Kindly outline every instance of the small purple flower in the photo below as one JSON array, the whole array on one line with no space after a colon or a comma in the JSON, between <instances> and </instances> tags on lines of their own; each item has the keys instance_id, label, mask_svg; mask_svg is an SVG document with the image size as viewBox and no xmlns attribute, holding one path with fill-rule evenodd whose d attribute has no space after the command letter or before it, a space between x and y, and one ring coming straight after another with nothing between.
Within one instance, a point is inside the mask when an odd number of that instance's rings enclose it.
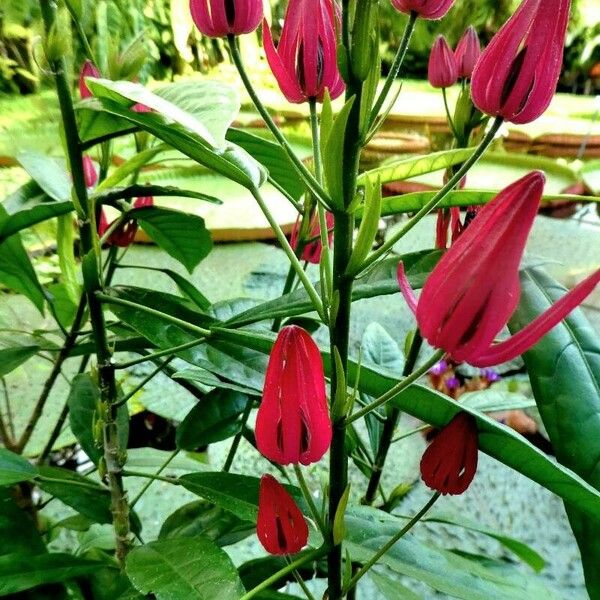
<instances>
[{"instance_id":1,"label":"small purple flower","mask_svg":"<svg viewBox=\"0 0 600 600\"><path fill-rule=\"evenodd\" d=\"M459 379L455 376L445 379L445 383L446 387L450 390L454 390L460 387L461 384Z\"/></svg>"},{"instance_id":2,"label":"small purple flower","mask_svg":"<svg viewBox=\"0 0 600 600\"><path fill-rule=\"evenodd\" d=\"M493 369L487 369L483 370L482 375L489 383L493 383L498 381L501 380L501 376L498 372Z\"/></svg>"},{"instance_id":3,"label":"small purple flower","mask_svg":"<svg viewBox=\"0 0 600 600\"><path fill-rule=\"evenodd\" d=\"M441 360L429 370L429 373L436 376L440 376L444 374L447 370L448 369L448 365L447 361L443 360Z\"/></svg>"}]
</instances>

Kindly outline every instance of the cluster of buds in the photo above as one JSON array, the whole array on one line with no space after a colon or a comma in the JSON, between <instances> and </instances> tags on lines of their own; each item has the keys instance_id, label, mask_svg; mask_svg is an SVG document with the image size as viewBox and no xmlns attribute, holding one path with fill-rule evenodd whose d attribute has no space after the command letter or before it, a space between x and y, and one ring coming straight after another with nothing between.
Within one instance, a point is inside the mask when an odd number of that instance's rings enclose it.
<instances>
[{"instance_id":1,"label":"cluster of buds","mask_svg":"<svg viewBox=\"0 0 600 600\"><path fill-rule=\"evenodd\" d=\"M437 37L432 48L429 59L428 72L428 79L431 85L436 88L447 88L452 86L460 79L467 80L471 78L476 64L481 54L481 44L476 30L472 26L467 29L458 43L454 52L443 35Z\"/></svg>"},{"instance_id":2,"label":"cluster of buds","mask_svg":"<svg viewBox=\"0 0 600 600\"><path fill-rule=\"evenodd\" d=\"M281 465L308 465L319 461L329 449L332 435L332 427L326 393L323 366L319 349L309 334L303 329L294 325L281 328L273 347L268 362L262 399L257 415L255 431L257 448L268 460ZM271 475L266 475L261 479L257 528L259 539L267 551L274 554L286 554L297 552L307 543L308 531L303 515L288 492Z\"/></svg>"}]
</instances>

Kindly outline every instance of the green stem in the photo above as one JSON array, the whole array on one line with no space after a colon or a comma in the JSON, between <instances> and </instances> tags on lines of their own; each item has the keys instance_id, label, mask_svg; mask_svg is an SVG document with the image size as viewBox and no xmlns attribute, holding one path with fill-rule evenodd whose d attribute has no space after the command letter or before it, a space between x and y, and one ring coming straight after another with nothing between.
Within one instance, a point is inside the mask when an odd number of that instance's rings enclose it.
<instances>
[{"instance_id":1,"label":"green stem","mask_svg":"<svg viewBox=\"0 0 600 600\"><path fill-rule=\"evenodd\" d=\"M431 426L428 424L426 424L408 431L399 435L392 440L392 444L399 442L412 436L430 429Z\"/></svg>"},{"instance_id":2,"label":"green stem","mask_svg":"<svg viewBox=\"0 0 600 600\"><path fill-rule=\"evenodd\" d=\"M244 429L251 413L253 406L253 400L249 398L241 418L240 428L233 440L222 470L225 472L229 472L243 436Z\"/></svg>"},{"instance_id":3,"label":"green stem","mask_svg":"<svg viewBox=\"0 0 600 600\"><path fill-rule=\"evenodd\" d=\"M77 339L78 332L80 328L85 312L86 303L84 297L81 297L75 317L68 334L54 362L53 368L45 382L37 402L23 432L15 446L14 451L20 455L29 441L35 427L42 415L44 407L47 401L55 383L59 376L64 362L68 357Z\"/></svg>"},{"instance_id":4,"label":"green stem","mask_svg":"<svg viewBox=\"0 0 600 600\"><path fill-rule=\"evenodd\" d=\"M444 186L441 190L437 193L398 231L393 235L377 250L372 253L363 263L359 268L356 274L363 271L392 249L395 244L425 216L434 209L445 197L450 192L451 192L472 167L481 157L493 141L503 122L502 117L497 117L492 126L480 144L471 156Z\"/></svg>"},{"instance_id":5,"label":"green stem","mask_svg":"<svg viewBox=\"0 0 600 600\"><path fill-rule=\"evenodd\" d=\"M327 528L323 519L315 504L301 469L299 465L295 464L294 469L298 483L303 494L303 496L316 523L324 539L327 539Z\"/></svg>"},{"instance_id":6,"label":"green stem","mask_svg":"<svg viewBox=\"0 0 600 600\"><path fill-rule=\"evenodd\" d=\"M103 431L104 458L111 497L111 510L116 541L116 555L118 562L123 563L130 546L129 508L122 480L122 470L124 456L119 444L119 426L117 422L117 409L114 404L117 397L117 389L112 358L102 306L94 294L103 287L100 275L102 256L97 234L93 202L89 202L84 174L82 149L69 84L67 80L65 58L50 59L50 68L54 75L62 120L62 125L74 192L71 196L78 216L82 254L86 263L84 282L91 323L94 335L95 352L97 358L100 399L106 410ZM39 0L47 37L53 32L56 22L56 3L51 0Z\"/></svg>"},{"instance_id":7,"label":"green stem","mask_svg":"<svg viewBox=\"0 0 600 600\"><path fill-rule=\"evenodd\" d=\"M136 394L150 381L159 373L173 360L174 356L172 355L163 361L149 374L137 385L125 396L116 403L117 407L123 406Z\"/></svg>"},{"instance_id":8,"label":"green stem","mask_svg":"<svg viewBox=\"0 0 600 600\"><path fill-rule=\"evenodd\" d=\"M449 109L447 94L447 89L442 87L442 92L444 105L447 118L449 126L453 135L456 140L458 140L459 136L456 129L453 118L452 119L451 113Z\"/></svg>"},{"instance_id":9,"label":"green stem","mask_svg":"<svg viewBox=\"0 0 600 600\"><path fill-rule=\"evenodd\" d=\"M271 587L284 577L308 563L319 559L327 553L327 546L322 546L322 547L302 555L266 579L242 596L239 600L249 600L257 595L261 592Z\"/></svg>"},{"instance_id":10,"label":"green stem","mask_svg":"<svg viewBox=\"0 0 600 600\"><path fill-rule=\"evenodd\" d=\"M420 368L415 370L409 375L381 396L363 408L354 413L346 419L346 425L355 422L377 408L383 405L403 391L413 383L428 372L431 368L441 360L445 354L445 351L439 350L433 354L431 358L423 364Z\"/></svg>"},{"instance_id":11,"label":"green stem","mask_svg":"<svg viewBox=\"0 0 600 600\"><path fill-rule=\"evenodd\" d=\"M127 362L117 363L114 366L116 370L120 370L132 367L147 361L151 361L189 349L199 345L205 342L205 338L200 338L186 343L149 354L146 354L139 358L128 361ZM168 364L168 360L163 367Z\"/></svg>"},{"instance_id":12,"label":"green stem","mask_svg":"<svg viewBox=\"0 0 600 600\"><path fill-rule=\"evenodd\" d=\"M132 511L137 503L153 483L155 479L149 479L131 502L130 504L130 508ZM179 453L179 449L172 452L164 463L159 468L155 475L160 477L160 475L174 459Z\"/></svg>"},{"instance_id":13,"label":"green stem","mask_svg":"<svg viewBox=\"0 0 600 600\"><path fill-rule=\"evenodd\" d=\"M252 84L243 64L239 51L235 35L228 35L228 43L233 61L240 76L248 94L257 110L270 131L286 153L292 164L310 191L317 197L327 205L329 205L330 201L326 193L303 163L296 155L291 146L273 120L265 107L262 103Z\"/></svg>"},{"instance_id":14,"label":"green stem","mask_svg":"<svg viewBox=\"0 0 600 600\"><path fill-rule=\"evenodd\" d=\"M126 469L122 470L122 475L128 477L137 477L166 482L175 485L181 485L177 478L171 477L164 477L159 474L151 474L133 470Z\"/></svg>"},{"instance_id":15,"label":"green stem","mask_svg":"<svg viewBox=\"0 0 600 600\"><path fill-rule=\"evenodd\" d=\"M404 30L402 39L391 66L382 90L379 95L373 107L370 120L371 126L369 129L373 126L394 82L397 79L413 34L418 16L417 12L411 12L409 19Z\"/></svg>"},{"instance_id":16,"label":"green stem","mask_svg":"<svg viewBox=\"0 0 600 600\"><path fill-rule=\"evenodd\" d=\"M356 586L358 582L378 561L384 555L409 531L419 522L435 503L440 496L440 493L435 493L430 499L412 519L396 534L376 553L363 566L351 579L345 591L347 591Z\"/></svg>"},{"instance_id":17,"label":"green stem","mask_svg":"<svg viewBox=\"0 0 600 600\"><path fill-rule=\"evenodd\" d=\"M268 221L281 246L295 270L307 293L310 298L315 309L324 323L327 323L327 317L320 297L304 270L299 260L287 239L281 228L269 210L260 193L256 188L251 191L263 213Z\"/></svg>"},{"instance_id":18,"label":"green stem","mask_svg":"<svg viewBox=\"0 0 600 600\"><path fill-rule=\"evenodd\" d=\"M177 325L191 332L198 334L203 337L208 337L212 334L210 330L200 327L178 318L152 308L99 291L95 293L95 298L106 303L119 305L135 309L160 318L164 320ZM191 345L193 342L189 342Z\"/></svg>"}]
</instances>

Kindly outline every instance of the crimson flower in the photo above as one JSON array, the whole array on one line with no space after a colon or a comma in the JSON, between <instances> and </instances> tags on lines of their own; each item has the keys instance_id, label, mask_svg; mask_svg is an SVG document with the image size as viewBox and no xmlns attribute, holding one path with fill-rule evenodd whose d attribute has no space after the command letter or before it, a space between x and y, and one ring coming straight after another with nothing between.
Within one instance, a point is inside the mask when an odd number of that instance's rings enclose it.
<instances>
[{"instance_id":1,"label":"crimson flower","mask_svg":"<svg viewBox=\"0 0 600 600\"><path fill-rule=\"evenodd\" d=\"M444 494L458 495L463 493L468 488L476 473L478 458L478 439L477 426L474 417L465 412L460 412L444 427L437 434L422 456L420 464L421 475L425 484L432 489Z\"/></svg>"},{"instance_id":2,"label":"crimson flower","mask_svg":"<svg viewBox=\"0 0 600 600\"><path fill-rule=\"evenodd\" d=\"M290 103L301 103L313 99L322 101L326 89L333 100L341 95L345 88L337 66L337 48L336 31L340 25L339 9L333 0L290 0L286 13L278 47L275 49L268 22L263 21L263 41L267 60L283 94Z\"/></svg>"},{"instance_id":3,"label":"crimson flower","mask_svg":"<svg viewBox=\"0 0 600 600\"><path fill-rule=\"evenodd\" d=\"M398 11L409 14L415 12L422 18L430 20L437 20L442 18L449 10L454 2L454 0L392 0L392 4Z\"/></svg>"},{"instance_id":4,"label":"crimson flower","mask_svg":"<svg viewBox=\"0 0 600 600\"><path fill-rule=\"evenodd\" d=\"M265 550L271 554L280 555L293 554L298 552L307 544L308 536L308 529L306 521L302 513L293 499L281 484L272 475L266 474L260 479L257 527L257 536Z\"/></svg>"},{"instance_id":5,"label":"crimson flower","mask_svg":"<svg viewBox=\"0 0 600 600\"><path fill-rule=\"evenodd\" d=\"M476 64L481 54L481 44L477 32L473 26L470 26L465 32L457 45L455 52L455 57L458 69L458 78L470 79Z\"/></svg>"},{"instance_id":6,"label":"crimson flower","mask_svg":"<svg viewBox=\"0 0 600 600\"><path fill-rule=\"evenodd\" d=\"M133 243L138 229L138 224L135 219L131 219L118 226L108 237L106 243L111 246L123 247L127 247ZM98 232L99 236L103 236L113 223L108 223L104 210L101 210L98 225ZM133 208L141 208L154 205L153 197L150 196L146 197L140 197L135 200L133 204Z\"/></svg>"},{"instance_id":7,"label":"crimson flower","mask_svg":"<svg viewBox=\"0 0 600 600\"><path fill-rule=\"evenodd\" d=\"M216 38L249 33L256 30L263 16L263 0L190 0L190 10L193 20L200 32L209 37Z\"/></svg>"},{"instance_id":8,"label":"crimson flower","mask_svg":"<svg viewBox=\"0 0 600 600\"><path fill-rule=\"evenodd\" d=\"M318 213L316 211L311 221L308 235L309 240L304 247L301 256L302 259L312 264L319 264L321 259L323 248L320 237L320 225ZM290 246L295 250L299 242L300 226L301 222L299 217L291 233ZM332 213L326 212L326 221L328 232L328 242L330 246L333 238L333 232L334 218Z\"/></svg>"},{"instance_id":9,"label":"crimson flower","mask_svg":"<svg viewBox=\"0 0 600 600\"><path fill-rule=\"evenodd\" d=\"M85 82L86 77L96 78L100 78L100 73L96 66L89 60L86 60L80 72L79 81L79 89L81 98L84 99L88 98L92 96L92 94Z\"/></svg>"},{"instance_id":10,"label":"crimson flower","mask_svg":"<svg viewBox=\"0 0 600 600\"><path fill-rule=\"evenodd\" d=\"M443 35L439 35L435 41L430 54L428 68L428 79L431 85L435 88L446 88L455 84L458 79L458 68L454 53L448 44L446 39Z\"/></svg>"},{"instance_id":11,"label":"crimson flower","mask_svg":"<svg viewBox=\"0 0 600 600\"><path fill-rule=\"evenodd\" d=\"M543 173L534 171L506 188L492 201L481 209L477 216L440 260L425 283L418 304L400 263L398 270L400 288L409 306L415 314L421 334L432 346L443 349L457 362L467 362L474 366L485 367L509 361L527 350L585 299L600 280L600 268L564 296L549 309L516 334L502 342L494 343L495 338L506 324L516 308L520 297L519 266L527 238L538 209L545 181Z\"/></svg>"},{"instance_id":12,"label":"crimson flower","mask_svg":"<svg viewBox=\"0 0 600 600\"><path fill-rule=\"evenodd\" d=\"M560 73L571 0L524 0L517 10L494 37L479 59L472 76L472 99L477 108L487 114L501 117L515 124L528 123L538 118L548 107L556 90Z\"/></svg>"},{"instance_id":13,"label":"crimson flower","mask_svg":"<svg viewBox=\"0 0 600 600\"><path fill-rule=\"evenodd\" d=\"M328 449L331 441L332 429L327 401L322 360L318 347L307 332L298 326L292 325L281 328L271 352L267 368L262 400L257 415L255 433L258 450L268 459L283 465L300 463L306 465L319 461Z\"/></svg>"}]
</instances>

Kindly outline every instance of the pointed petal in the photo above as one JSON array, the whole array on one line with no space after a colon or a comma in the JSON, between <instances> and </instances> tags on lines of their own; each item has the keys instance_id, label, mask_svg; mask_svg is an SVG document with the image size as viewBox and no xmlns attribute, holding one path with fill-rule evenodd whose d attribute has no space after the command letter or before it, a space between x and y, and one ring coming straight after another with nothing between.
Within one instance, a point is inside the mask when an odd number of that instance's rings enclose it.
<instances>
[{"instance_id":1,"label":"pointed petal","mask_svg":"<svg viewBox=\"0 0 600 600\"><path fill-rule=\"evenodd\" d=\"M474 366L483 367L495 365L508 361L523 353L535 344L551 329L555 326L582 302L593 290L600 281L600 268L556 302L553 306L520 331L506 340L492 346L480 356L468 361Z\"/></svg>"},{"instance_id":2,"label":"pointed petal","mask_svg":"<svg viewBox=\"0 0 600 600\"><path fill-rule=\"evenodd\" d=\"M415 316L417 312L418 301L412 288L406 276L403 263L400 262L397 269L397 276L400 287L401 292L409 308Z\"/></svg>"}]
</instances>

